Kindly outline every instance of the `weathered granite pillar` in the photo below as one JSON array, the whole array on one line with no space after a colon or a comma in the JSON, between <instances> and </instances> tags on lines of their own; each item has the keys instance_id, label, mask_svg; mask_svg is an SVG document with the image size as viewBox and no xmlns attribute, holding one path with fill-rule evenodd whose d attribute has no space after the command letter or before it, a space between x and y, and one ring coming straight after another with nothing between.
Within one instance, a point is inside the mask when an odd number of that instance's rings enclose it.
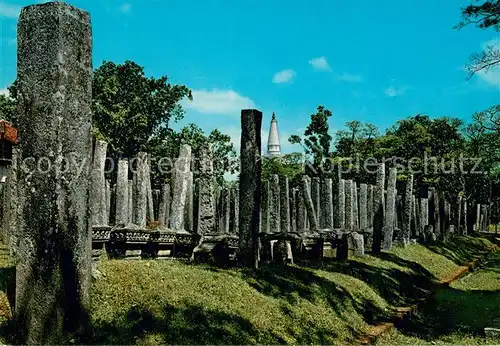
<instances>
[{"instance_id":1,"label":"weathered granite pillar","mask_svg":"<svg viewBox=\"0 0 500 346\"><path fill-rule=\"evenodd\" d=\"M441 238L442 236L441 222L442 206L441 194L439 191L435 190L433 191L434 199L434 229L436 236L436 237Z\"/></svg>"},{"instance_id":2,"label":"weathered granite pillar","mask_svg":"<svg viewBox=\"0 0 500 346\"><path fill-rule=\"evenodd\" d=\"M288 177L282 176L280 180L280 231L287 234L291 232L290 217L290 203L289 182Z\"/></svg>"},{"instance_id":3,"label":"weathered granite pillar","mask_svg":"<svg viewBox=\"0 0 500 346\"><path fill-rule=\"evenodd\" d=\"M186 201L184 211L184 227L186 231L190 232L194 232L194 179L193 172L187 172L187 182ZM227 207L226 216L226 222L227 226L226 228L228 231L229 208L227 200L226 203ZM227 193L227 199L229 199L229 193Z\"/></svg>"},{"instance_id":4,"label":"weathered granite pillar","mask_svg":"<svg viewBox=\"0 0 500 346\"><path fill-rule=\"evenodd\" d=\"M117 180L116 187L116 216L115 221L117 225L126 225L129 220L129 199L128 192L129 194L128 178L129 164L128 160L120 159L118 162Z\"/></svg>"},{"instance_id":5,"label":"weathered granite pillar","mask_svg":"<svg viewBox=\"0 0 500 346\"><path fill-rule=\"evenodd\" d=\"M215 231L215 188L214 173L212 148L210 144L208 144L201 147L199 153L199 185L198 208L198 229L197 233L201 235L212 233Z\"/></svg>"},{"instance_id":6,"label":"weathered granite pillar","mask_svg":"<svg viewBox=\"0 0 500 346\"><path fill-rule=\"evenodd\" d=\"M291 224L291 232L297 232L297 189L293 188L291 192L291 208L290 212Z\"/></svg>"},{"instance_id":7,"label":"weathered granite pillar","mask_svg":"<svg viewBox=\"0 0 500 346\"><path fill-rule=\"evenodd\" d=\"M333 164L332 187L333 202L334 206L334 217L333 215L334 223L334 227L337 228L342 228L343 226L341 225L340 216L339 194L339 190L341 179L341 169L340 164Z\"/></svg>"},{"instance_id":8,"label":"weathered granite pillar","mask_svg":"<svg viewBox=\"0 0 500 346\"><path fill-rule=\"evenodd\" d=\"M419 204L417 199L415 195L413 195L412 198L412 224L411 222L412 227L411 236L412 238L416 238L418 239L420 227L419 223L419 219L418 215L420 215L419 212Z\"/></svg>"},{"instance_id":9,"label":"weathered granite pillar","mask_svg":"<svg viewBox=\"0 0 500 346\"><path fill-rule=\"evenodd\" d=\"M464 198L463 201L463 222L464 224L462 234L463 236L467 236L468 234L468 202L466 198Z\"/></svg>"},{"instance_id":10,"label":"weathered granite pillar","mask_svg":"<svg viewBox=\"0 0 500 346\"><path fill-rule=\"evenodd\" d=\"M21 200L22 186L19 184L18 179L19 161L20 152L18 148L14 147L12 150L12 158L11 165L7 171L7 173L4 190L3 220L2 231L2 237L5 244L9 246L11 255L15 256L17 251L19 236L19 230L21 218L22 217Z\"/></svg>"},{"instance_id":11,"label":"weathered granite pillar","mask_svg":"<svg viewBox=\"0 0 500 346\"><path fill-rule=\"evenodd\" d=\"M353 207L354 203L353 196L353 181L351 180L346 180L345 183L345 212L346 216L345 227L348 230L353 230L354 228L354 222Z\"/></svg>"},{"instance_id":12,"label":"weathered granite pillar","mask_svg":"<svg viewBox=\"0 0 500 346\"><path fill-rule=\"evenodd\" d=\"M23 219L19 228L20 247L18 253L19 260L16 270L16 293L15 320L20 342L24 344L61 344L63 332L73 332L84 327L86 312L90 304L91 268L91 224L89 218L89 192L92 152L91 119L92 90L91 35L90 17L88 13L64 3L54 2L22 8L18 24L18 58L17 71L19 130L22 162L26 165L20 174L20 183L26 187L21 198ZM36 168L41 163L42 170Z\"/></svg>"},{"instance_id":13,"label":"weathered granite pillar","mask_svg":"<svg viewBox=\"0 0 500 346\"><path fill-rule=\"evenodd\" d=\"M367 230L368 226L367 204L368 198L368 188L367 184L360 184L359 208L360 222L360 229L365 230Z\"/></svg>"},{"instance_id":14,"label":"weathered granite pillar","mask_svg":"<svg viewBox=\"0 0 500 346\"><path fill-rule=\"evenodd\" d=\"M463 211L463 207L462 196L460 195L458 196L457 197L457 208L456 213L457 211L456 220L456 229L459 234L461 234L462 227L463 223L462 221Z\"/></svg>"},{"instance_id":15,"label":"weathered granite pillar","mask_svg":"<svg viewBox=\"0 0 500 346\"><path fill-rule=\"evenodd\" d=\"M346 206L345 185L345 181L344 179L340 179L338 187L338 208L339 226L342 230L343 229L347 226L345 226L346 218L346 211L345 204Z\"/></svg>"},{"instance_id":16,"label":"weathered granite pillar","mask_svg":"<svg viewBox=\"0 0 500 346\"><path fill-rule=\"evenodd\" d=\"M321 207L322 205L321 212L322 216L321 218L320 227L324 229L328 229L332 230L334 227L334 216L333 193L333 184L332 179L323 179L321 183Z\"/></svg>"},{"instance_id":17,"label":"weathered granite pillar","mask_svg":"<svg viewBox=\"0 0 500 346\"><path fill-rule=\"evenodd\" d=\"M154 219L155 221L159 221L159 206L160 200L161 190L157 189L153 189L152 191L153 199L154 215Z\"/></svg>"},{"instance_id":18,"label":"weathered granite pillar","mask_svg":"<svg viewBox=\"0 0 500 346\"><path fill-rule=\"evenodd\" d=\"M378 165L376 180L376 184L374 188L373 199L374 227L373 225L373 236L372 253L380 253L382 247L384 218L384 198L385 176L385 165L386 164L382 163Z\"/></svg>"},{"instance_id":19,"label":"weathered granite pillar","mask_svg":"<svg viewBox=\"0 0 500 346\"><path fill-rule=\"evenodd\" d=\"M414 178L412 174L409 174L406 184L403 209L404 208L402 229L403 233L403 241L407 244L409 243L411 235L411 230L412 214L413 210L412 206L413 194L413 182Z\"/></svg>"},{"instance_id":20,"label":"weathered granite pillar","mask_svg":"<svg viewBox=\"0 0 500 346\"><path fill-rule=\"evenodd\" d=\"M265 180L264 188L261 192L261 212L260 221L261 225L260 226L261 232L267 233L270 232L270 188L270 182L268 179L266 182Z\"/></svg>"},{"instance_id":21,"label":"weathered granite pillar","mask_svg":"<svg viewBox=\"0 0 500 346\"><path fill-rule=\"evenodd\" d=\"M390 250L392 247L392 243L394 228L396 213L396 196L397 192L396 187L397 172L397 168L390 168L387 186L387 193L386 208L384 230L382 249L386 250Z\"/></svg>"},{"instance_id":22,"label":"weathered granite pillar","mask_svg":"<svg viewBox=\"0 0 500 346\"><path fill-rule=\"evenodd\" d=\"M305 202L302 192L301 188L297 193L297 230L300 231L307 229L307 214Z\"/></svg>"},{"instance_id":23,"label":"weathered granite pillar","mask_svg":"<svg viewBox=\"0 0 500 346\"><path fill-rule=\"evenodd\" d=\"M420 228L420 233L423 233L428 225L429 225L429 202L428 198L421 198L420 205L420 221L421 219Z\"/></svg>"},{"instance_id":24,"label":"weathered granite pillar","mask_svg":"<svg viewBox=\"0 0 500 346\"><path fill-rule=\"evenodd\" d=\"M367 209L367 213L368 227L370 229L373 231L373 221L374 217L373 202L374 186L370 184L371 185L368 185Z\"/></svg>"},{"instance_id":25,"label":"weathered granite pillar","mask_svg":"<svg viewBox=\"0 0 500 346\"><path fill-rule=\"evenodd\" d=\"M357 183L353 180L352 184L353 190L353 225L355 230L359 229L359 215L358 198L358 194Z\"/></svg>"},{"instance_id":26,"label":"weathered granite pillar","mask_svg":"<svg viewBox=\"0 0 500 346\"><path fill-rule=\"evenodd\" d=\"M311 185L311 196L313 203L314 209L316 213L316 220L320 220L321 215L320 194L320 178L318 177L314 177L310 180L312 180Z\"/></svg>"},{"instance_id":27,"label":"weathered granite pillar","mask_svg":"<svg viewBox=\"0 0 500 346\"><path fill-rule=\"evenodd\" d=\"M105 194L106 192L105 177L104 173L105 167L107 145L106 141L96 140L94 146L92 167L90 195L90 217L92 226L100 226L107 225L106 218L106 198Z\"/></svg>"},{"instance_id":28,"label":"weathered granite pillar","mask_svg":"<svg viewBox=\"0 0 500 346\"><path fill-rule=\"evenodd\" d=\"M181 146L179 156L175 163L173 194L171 206L170 224L170 228L179 231L184 230L185 223L184 222L184 210L186 206L186 203L189 186L189 182L191 158L191 147L185 144Z\"/></svg>"},{"instance_id":29,"label":"weathered granite pillar","mask_svg":"<svg viewBox=\"0 0 500 346\"><path fill-rule=\"evenodd\" d=\"M318 223L315 210L314 209L313 201L311 197L311 192L309 184L309 180L307 176L303 176L302 178L301 187L301 191L302 197L304 201L307 212L308 217L311 231L317 231L318 229Z\"/></svg>"},{"instance_id":30,"label":"weathered granite pillar","mask_svg":"<svg viewBox=\"0 0 500 346\"><path fill-rule=\"evenodd\" d=\"M111 188L110 183L107 179L105 183L106 189L105 191L106 205L105 219L106 223L104 224L108 225L110 224L111 206Z\"/></svg>"},{"instance_id":31,"label":"weathered granite pillar","mask_svg":"<svg viewBox=\"0 0 500 346\"><path fill-rule=\"evenodd\" d=\"M262 113L257 110L242 110L241 115L242 131L241 138L240 161L240 172L239 189L240 193L239 250L239 259L249 266L258 267L258 235L260 212L261 175L262 171L261 160L261 141Z\"/></svg>"},{"instance_id":32,"label":"weathered granite pillar","mask_svg":"<svg viewBox=\"0 0 500 346\"><path fill-rule=\"evenodd\" d=\"M169 219L168 214L169 216L170 202L170 185L165 183L162 187L159 206L159 225L162 226L166 226Z\"/></svg>"},{"instance_id":33,"label":"weathered granite pillar","mask_svg":"<svg viewBox=\"0 0 500 346\"><path fill-rule=\"evenodd\" d=\"M135 179L134 188L134 193L133 204L134 214L133 223L140 227L146 227L147 211L147 153L139 152L136 158L136 166L134 178Z\"/></svg>"},{"instance_id":34,"label":"weathered granite pillar","mask_svg":"<svg viewBox=\"0 0 500 346\"><path fill-rule=\"evenodd\" d=\"M133 223L134 217L134 180L128 180L128 214L129 218L128 219L128 223Z\"/></svg>"},{"instance_id":35,"label":"weathered granite pillar","mask_svg":"<svg viewBox=\"0 0 500 346\"><path fill-rule=\"evenodd\" d=\"M269 214L270 232L275 233L280 233L280 189L279 176L275 173L271 178L270 189L269 210L270 210Z\"/></svg>"},{"instance_id":36,"label":"weathered granite pillar","mask_svg":"<svg viewBox=\"0 0 500 346\"><path fill-rule=\"evenodd\" d=\"M230 197L231 201L230 210L230 233L234 235L238 235L239 233L239 191L237 187L232 187L230 190Z\"/></svg>"},{"instance_id":37,"label":"weathered granite pillar","mask_svg":"<svg viewBox=\"0 0 500 346\"><path fill-rule=\"evenodd\" d=\"M151 179L151 173L150 164L151 160L150 155L147 155L147 159L145 169L146 169L145 174L146 183L147 203L147 221L151 222L155 220L154 213L154 202L152 190Z\"/></svg>"},{"instance_id":38,"label":"weathered granite pillar","mask_svg":"<svg viewBox=\"0 0 500 346\"><path fill-rule=\"evenodd\" d=\"M481 211L481 204L477 203L476 206L476 219L474 228L474 232L478 232L480 231L480 227Z\"/></svg>"},{"instance_id":39,"label":"weathered granite pillar","mask_svg":"<svg viewBox=\"0 0 500 346\"><path fill-rule=\"evenodd\" d=\"M229 188L225 187L226 188L223 188L221 192L220 213L220 217L219 232L225 234L229 234L230 226L229 224L230 220L230 192Z\"/></svg>"}]
</instances>

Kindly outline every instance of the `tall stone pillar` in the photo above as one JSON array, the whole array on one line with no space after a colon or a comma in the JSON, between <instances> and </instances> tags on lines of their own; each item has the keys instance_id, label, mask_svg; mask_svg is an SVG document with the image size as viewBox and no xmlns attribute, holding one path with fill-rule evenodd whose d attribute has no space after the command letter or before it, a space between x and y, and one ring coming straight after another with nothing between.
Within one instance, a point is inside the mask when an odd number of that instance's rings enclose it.
<instances>
[{"instance_id":1,"label":"tall stone pillar","mask_svg":"<svg viewBox=\"0 0 500 346\"><path fill-rule=\"evenodd\" d=\"M373 192L374 186L370 184L367 189L368 189L367 194L367 219L368 229L371 229L373 232L373 214L374 216L373 207Z\"/></svg>"},{"instance_id":2,"label":"tall stone pillar","mask_svg":"<svg viewBox=\"0 0 500 346\"><path fill-rule=\"evenodd\" d=\"M128 214L129 218L128 219L128 223L133 223L134 217L134 180L128 180Z\"/></svg>"},{"instance_id":3,"label":"tall stone pillar","mask_svg":"<svg viewBox=\"0 0 500 346\"><path fill-rule=\"evenodd\" d=\"M305 202L302 192L302 188L297 191L297 230L300 232L306 229L307 229L307 214Z\"/></svg>"},{"instance_id":4,"label":"tall stone pillar","mask_svg":"<svg viewBox=\"0 0 500 346\"><path fill-rule=\"evenodd\" d=\"M358 194L357 183L353 180L352 184L353 192L353 225L355 230L359 229L359 215L358 198Z\"/></svg>"},{"instance_id":5,"label":"tall stone pillar","mask_svg":"<svg viewBox=\"0 0 500 346\"><path fill-rule=\"evenodd\" d=\"M104 175L106 157L107 145L106 141L96 140L94 147L91 178L90 199L91 225L94 226L103 226L109 224L106 221L106 192L105 173Z\"/></svg>"},{"instance_id":6,"label":"tall stone pillar","mask_svg":"<svg viewBox=\"0 0 500 346\"><path fill-rule=\"evenodd\" d=\"M230 233L234 235L238 235L239 233L239 191L237 187L232 187L230 190L230 197L231 201L230 210Z\"/></svg>"},{"instance_id":7,"label":"tall stone pillar","mask_svg":"<svg viewBox=\"0 0 500 346\"><path fill-rule=\"evenodd\" d=\"M345 181L344 179L340 179L338 187L338 193L337 197L338 201L338 210L339 226L342 230L343 229L347 226L345 226L346 218L346 210L345 206L346 204L345 185Z\"/></svg>"},{"instance_id":8,"label":"tall stone pillar","mask_svg":"<svg viewBox=\"0 0 500 346\"><path fill-rule=\"evenodd\" d=\"M150 155L145 156L147 157L145 169L146 190L147 196L147 221L153 221L155 220L154 213L154 202L152 189L151 178L151 160Z\"/></svg>"},{"instance_id":9,"label":"tall stone pillar","mask_svg":"<svg viewBox=\"0 0 500 346\"><path fill-rule=\"evenodd\" d=\"M128 194L129 190L128 183L128 178L129 164L128 160L124 159L120 159L118 162L117 180L116 187L116 225L125 225L128 223L129 217L128 213L129 209L129 198Z\"/></svg>"},{"instance_id":10,"label":"tall stone pillar","mask_svg":"<svg viewBox=\"0 0 500 346\"><path fill-rule=\"evenodd\" d=\"M411 236L411 228L413 208L412 209L413 193L413 174L409 174L406 184L403 209L404 207L403 216L403 223L402 227L403 233L403 239L406 245L408 244Z\"/></svg>"},{"instance_id":11,"label":"tall stone pillar","mask_svg":"<svg viewBox=\"0 0 500 346\"><path fill-rule=\"evenodd\" d=\"M334 216L333 193L333 184L332 179L323 179L321 185L321 206L322 204L321 213L322 215L320 225L321 228L333 230L334 226Z\"/></svg>"},{"instance_id":12,"label":"tall stone pillar","mask_svg":"<svg viewBox=\"0 0 500 346\"><path fill-rule=\"evenodd\" d=\"M134 178L135 179L134 186L134 193L133 204L134 214L133 223L140 227L146 227L147 211L147 153L139 152L136 158L136 166Z\"/></svg>"},{"instance_id":13,"label":"tall stone pillar","mask_svg":"<svg viewBox=\"0 0 500 346\"><path fill-rule=\"evenodd\" d=\"M384 219L384 199L385 177L385 163L380 163L377 170L376 180L376 184L374 188L373 199L374 227L373 225L373 236L372 253L380 253L382 247Z\"/></svg>"},{"instance_id":14,"label":"tall stone pillar","mask_svg":"<svg viewBox=\"0 0 500 346\"><path fill-rule=\"evenodd\" d=\"M198 234L203 235L215 232L215 187L212 150L212 146L208 144L201 147L199 153L199 179L198 212Z\"/></svg>"},{"instance_id":15,"label":"tall stone pillar","mask_svg":"<svg viewBox=\"0 0 500 346\"><path fill-rule=\"evenodd\" d=\"M316 219L320 221L321 215L320 192L320 178L318 177L314 177L310 180L312 180L311 185L311 196L313 203L314 209L316 213Z\"/></svg>"},{"instance_id":16,"label":"tall stone pillar","mask_svg":"<svg viewBox=\"0 0 500 346\"><path fill-rule=\"evenodd\" d=\"M258 235L260 214L261 190L261 175L262 171L261 160L261 141L262 113L257 110L242 110L241 115L242 130L241 137L240 162L240 178L239 182L240 200L239 231L239 259L248 266L258 267Z\"/></svg>"},{"instance_id":17,"label":"tall stone pillar","mask_svg":"<svg viewBox=\"0 0 500 346\"><path fill-rule=\"evenodd\" d=\"M280 188L279 177L276 173L271 177L270 192L269 206L270 214L269 212L270 231L273 233L280 233L280 226L281 222L280 217Z\"/></svg>"},{"instance_id":18,"label":"tall stone pillar","mask_svg":"<svg viewBox=\"0 0 500 346\"><path fill-rule=\"evenodd\" d=\"M280 180L280 231L287 234L291 232L290 217L290 203L289 182L288 177L282 176Z\"/></svg>"},{"instance_id":19,"label":"tall stone pillar","mask_svg":"<svg viewBox=\"0 0 500 346\"><path fill-rule=\"evenodd\" d=\"M359 204L360 224L360 229L365 230L368 228L368 221L367 208L368 192L368 188L367 184L360 184Z\"/></svg>"},{"instance_id":20,"label":"tall stone pillar","mask_svg":"<svg viewBox=\"0 0 500 346\"><path fill-rule=\"evenodd\" d=\"M314 209L314 204L311 196L310 181L306 175L302 176L301 192L305 205L309 221L311 231L318 231L318 221L316 215L317 215Z\"/></svg>"},{"instance_id":21,"label":"tall stone pillar","mask_svg":"<svg viewBox=\"0 0 500 346\"><path fill-rule=\"evenodd\" d=\"M65 3L53 2L22 8L18 24L18 60L17 67L19 130L22 162L26 165L20 176L24 188L22 199L22 221L19 228L20 237L19 262L16 269L16 296L15 321L21 344L61 344L63 331L73 332L83 326L90 301L91 271L91 224L89 218L89 193L92 146L91 128L92 78L91 48L92 44L90 18L89 14ZM41 163L43 170L37 169L37 163Z\"/></svg>"},{"instance_id":22,"label":"tall stone pillar","mask_svg":"<svg viewBox=\"0 0 500 346\"><path fill-rule=\"evenodd\" d=\"M354 212L353 208L354 204L353 187L353 181L351 180L346 180L345 183L345 211L346 215L345 228L351 232L354 228Z\"/></svg>"},{"instance_id":23,"label":"tall stone pillar","mask_svg":"<svg viewBox=\"0 0 500 346\"><path fill-rule=\"evenodd\" d=\"M164 184L162 188L162 190L159 211L159 225L161 226L165 226L168 224L170 207L170 185L168 184Z\"/></svg>"},{"instance_id":24,"label":"tall stone pillar","mask_svg":"<svg viewBox=\"0 0 500 346\"><path fill-rule=\"evenodd\" d=\"M106 198L106 213L105 215L106 225L108 225L110 224L111 206L111 186L109 180L106 180L105 184L106 188L105 194Z\"/></svg>"},{"instance_id":25,"label":"tall stone pillar","mask_svg":"<svg viewBox=\"0 0 500 346\"><path fill-rule=\"evenodd\" d=\"M194 232L194 177L193 172L187 172L187 185L186 202L184 212L184 227L186 231L190 232ZM226 223L228 224L229 213L227 207L226 216ZM227 193L227 200L229 197L229 193ZM226 201L226 205L229 203ZM228 225L226 229L228 230Z\"/></svg>"},{"instance_id":26,"label":"tall stone pillar","mask_svg":"<svg viewBox=\"0 0 500 346\"><path fill-rule=\"evenodd\" d=\"M383 242L382 248L385 250L390 250L392 247L392 243L394 228L396 213L396 197L397 189L396 191L397 168L390 168L387 186L387 192L386 209Z\"/></svg>"},{"instance_id":27,"label":"tall stone pillar","mask_svg":"<svg viewBox=\"0 0 500 346\"><path fill-rule=\"evenodd\" d=\"M191 158L191 147L188 145L181 145L179 157L176 161L175 166L174 182L173 191L173 196L171 205L170 226L173 230L180 231L184 230L185 224L184 210L186 206L187 195L189 186L189 182Z\"/></svg>"},{"instance_id":28,"label":"tall stone pillar","mask_svg":"<svg viewBox=\"0 0 500 346\"><path fill-rule=\"evenodd\" d=\"M297 191L294 187L291 192L291 208L290 212L291 224L291 232L297 232Z\"/></svg>"}]
</instances>

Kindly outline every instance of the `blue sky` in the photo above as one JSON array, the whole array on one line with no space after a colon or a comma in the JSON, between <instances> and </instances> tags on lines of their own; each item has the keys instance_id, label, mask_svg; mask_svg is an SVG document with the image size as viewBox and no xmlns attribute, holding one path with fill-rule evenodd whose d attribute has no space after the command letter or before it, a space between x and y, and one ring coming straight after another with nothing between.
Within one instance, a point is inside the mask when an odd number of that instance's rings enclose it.
<instances>
[{"instance_id":1,"label":"blue sky","mask_svg":"<svg viewBox=\"0 0 500 346\"><path fill-rule=\"evenodd\" d=\"M75 0L70 3L90 12L93 26L93 60L95 69L105 60L117 61L132 60L144 66L147 74L156 76L167 75L173 83L186 85L193 90L194 103L185 103L188 115L176 128L193 121L207 131L216 128L231 135L238 146L240 123L239 115L242 108L257 108L264 112L264 145L272 112L276 112L281 133L283 150L289 152L295 150L286 140L289 135L303 130L318 105L324 105L333 112L330 124L332 131L342 128L345 122L351 120L370 121L383 130L399 119L420 113L432 116L454 116L469 121L473 113L500 102L500 69L491 70L466 81L467 74L463 69L471 53L478 51L488 42L500 43L500 36L492 30L482 31L471 26L458 31L451 28L460 20L460 8L470 2L462 0L366 0L362 1L332 0L297 1L287 0L219 0L182 1L160 0ZM0 62L0 89L4 89L16 78L16 24L19 8L37 1L0 0L1 39Z\"/></svg>"}]
</instances>

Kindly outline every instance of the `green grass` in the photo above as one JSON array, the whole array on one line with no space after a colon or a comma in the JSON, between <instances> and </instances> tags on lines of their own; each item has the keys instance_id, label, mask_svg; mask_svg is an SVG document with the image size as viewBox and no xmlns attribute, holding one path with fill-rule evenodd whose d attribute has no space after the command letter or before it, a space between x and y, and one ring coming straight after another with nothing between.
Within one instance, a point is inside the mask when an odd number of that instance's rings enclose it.
<instances>
[{"instance_id":1,"label":"green grass","mask_svg":"<svg viewBox=\"0 0 500 346\"><path fill-rule=\"evenodd\" d=\"M484 238L458 237L446 243L428 247L417 245L394 249L376 256L367 256L342 262L326 259L321 262L307 262L285 267L266 267L257 271L241 268L219 268L201 265L193 265L176 260L164 261L147 261L103 260L98 268L105 276L93 282L91 316L92 334L75 342L106 344L334 344L354 343L370 325L391 319L394 314L394 308L419 302L435 289L440 279L459 269L460 265L471 260L475 255L484 254L492 243Z\"/></svg>"},{"instance_id":2,"label":"green grass","mask_svg":"<svg viewBox=\"0 0 500 346\"><path fill-rule=\"evenodd\" d=\"M452 343L457 344L500 344L500 339L486 339L483 332L485 327L494 326L493 321L500 318L500 251L491 254L483 265L474 272L453 283L448 287L440 289L433 298L425 307L401 326L398 332L393 332L380 340L378 344L423 344L433 342L440 344ZM500 322L496 322L496 327L500 327Z\"/></svg>"}]
</instances>

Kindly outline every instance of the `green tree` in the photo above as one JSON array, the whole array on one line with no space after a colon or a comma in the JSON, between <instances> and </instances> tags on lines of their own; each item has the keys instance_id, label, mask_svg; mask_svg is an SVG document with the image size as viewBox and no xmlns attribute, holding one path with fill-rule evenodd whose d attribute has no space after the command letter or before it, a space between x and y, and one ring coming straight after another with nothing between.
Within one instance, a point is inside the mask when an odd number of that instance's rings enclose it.
<instances>
[{"instance_id":1,"label":"green tree","mask_svg":"<svg viewBox=\"0 0 500 346\"><path fill-rule=\"evenodd\" d=\"M169 129L166 138L162 139L156 138L151 141L149 150L152 156L158 162L154 165L153 178L153 183L157 188L162 182L167 181L172 177L168 174L173 166L173 159L178 157L181 144L187 144L191 146L195 165L194 174L194 178L197 179L197 161L199 150L201 146L208 143L212 146L214 166L214 173L217 181L220 185L224 183L224 174L229 173L233 174L237 172L239 168L237 154L231 141L231 137L223 133L216 129L206 135L200 127L191 123L184 127L178 132Z\"/></svg>"},{"instance_id":2,"label":"green tree","mask_svg":"<svg viewBox=\"0 0 500 346\"><path fill-rule=\"evenodd\" d=\"M0 119L2 119L11 122L15 127L17 124L17 118L16 113L17 115L16 103L14 99L7 95L0 94Z\"/></svg>"},{"instance_id":3,"label":"green tree","mask_svg":"<svg viewBox=\"0 0 500 346\"><path fill-rule=\"evenodd\" d=\"M324 159L329 156L332 138L329 132L328 118L332 116L332 112L321 105L317 107L317 112L311 115L311 122L307 127L302 138L298 135L291 135L288 141L293 144L300 144L304 149L306 154L313 156L314 167L317 169L320 168Z\"/></svg>"},{"instance_id":4,"label":"green tree","mask_svg":"<svg viewBox=\"0 0 500 346\"><path fill-rule=\"evenodd\" d=\"M487 0L479 4L471 4L461 9L462 15L462 21L454 27L460 29L471 24L481 29L493 28L496 32L500 31L500 0ZM470 58L467 68L470 78L476 73L483 70L486 71L500 63L500 47L494 44L490 44L483 48L483 52L474 53Z\"/></svg>"},{"instance_id":5,"label":"green tree","mask_svg":"<svg viewBox=\"0 0 500 346\"><path fill-rule=\"evenodd\" d=\"M265 157L262 158L262 179L266 181L270 180L271 176L275 174L288 177L290 182L291 186L297 186L304 171L303 169L304 161L304 155L301 153L292 153L290 154L286 154L279 157L275 157L271 158Z\"/></svg>"},{"instance_id":6,"label":"green tree","mask_svg":"<svg viewBox=\"0 0 500 346\"><path fill-rule=\"evenodd\" d=\"M116 64L112 62L105 62L93 73L93 126L96 137L104 139L108 142L113 157L133 157L140 151L147 151L151 141L160 141L164 139L170 134L169 127L170 121L176 121L182 118L184 114L179 102L186 97L192 99L191 91L185 86L168 84L166 75L159 78L147 77L144 72L144 68L131 61L126 61L122 64Z\"/></svg>"}]
</instances>

